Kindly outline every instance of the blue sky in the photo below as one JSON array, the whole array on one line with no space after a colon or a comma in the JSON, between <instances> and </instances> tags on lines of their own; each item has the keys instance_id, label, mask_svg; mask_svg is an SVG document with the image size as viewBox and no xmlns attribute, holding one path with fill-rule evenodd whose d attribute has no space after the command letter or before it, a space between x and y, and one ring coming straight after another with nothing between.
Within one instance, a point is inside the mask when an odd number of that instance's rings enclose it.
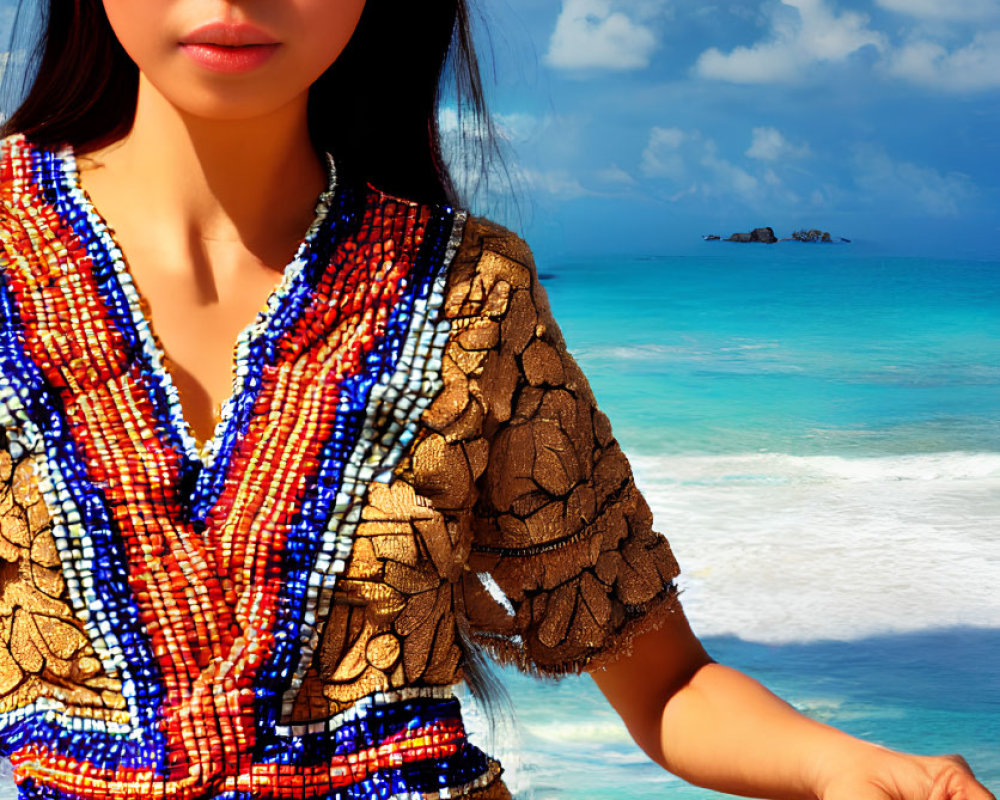
<instances>
[{"instance_id":1,"label":"blue sky","mask_svg":"<svg viewBox=\"0 0 1000 800\"><path fill-rule=\"evenodd\" d=\"M670 254L698 247L700 233L727 233L771 224L781 236L798 227L819 227L891 253L959 254L1000 260L1000 0L471 0L485 21L480 35L494 115L505 144L518 203L499 185L475 206L520 231L538 251L551 255L590 253ZM455 127L454 109L444 109L445 127ZM11 7L10 0L0 0L0 13Z\"/></svg>"},{"instance_id":2,"label":"blue sky","mask_svg":"<svg viewBox=\"0 0 1000 800\"><path fill-rule=\"evenodd\" d=\"M591 252L686 253L702 233L727 233L771 224L781 236L798 227L820 227L892 253L1000 257L1000 0L623 0L475 0L485 19L497 68L491 91L494 115L508 148L508 163L523 202L519 216L497 198L483 207L523 232L536 249L554 254Z\"/></svg>"}]
</instances>

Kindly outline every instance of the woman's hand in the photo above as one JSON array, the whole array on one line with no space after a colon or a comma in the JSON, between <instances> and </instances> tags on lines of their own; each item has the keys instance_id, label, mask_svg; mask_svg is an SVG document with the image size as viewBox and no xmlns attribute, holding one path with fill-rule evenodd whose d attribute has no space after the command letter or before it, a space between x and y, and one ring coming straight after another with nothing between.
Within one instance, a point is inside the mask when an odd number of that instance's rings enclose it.
<instances>
[{"instance_id":1,"label":"woman's hand","mask_svg":"<svg viewBox=\"0 0 1000 800\"><path fill-rule=\"evenodd\" d=\"M678 610L661 629L636 637L631 655L590 674L620 715L637 743L653 760L691 783L731 794L789 800L997 800L977 781L966 763L959 756L925 757L900 753L858 739L803 715L747 675L713 662L692 632L682 611Z\"/></svg>"},{"instance_id":2,"label":"woman's hand","mask_svg":"<svg viewBox=\"0 0 1000 800\"><path fill-rule=\"evenodd\" d=\"M916 756L893 751L870 744L871 754L845 770L833 770L825 785L817 794L823 800L997 800L990 792L976 780L968 764L960 755L933 757Z\"/></svg>"}]
</instances>

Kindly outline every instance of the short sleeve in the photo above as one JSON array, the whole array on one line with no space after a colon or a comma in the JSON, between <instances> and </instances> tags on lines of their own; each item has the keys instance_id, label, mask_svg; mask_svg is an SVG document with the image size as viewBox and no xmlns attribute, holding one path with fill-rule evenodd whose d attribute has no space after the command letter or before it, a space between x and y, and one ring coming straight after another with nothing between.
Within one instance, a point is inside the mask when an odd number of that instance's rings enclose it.
<instances>
[{"instance_id":1,"label":"short sleeve","mask_svg":"<svg viewBox=\"0 0 1000 800\"><path fill-rule=\"evenodd\" d=\"M486 414L483 429L489 445L485 471L478 477L472 549L463 579L464 610L472 638L504 663L512 663L529 672L554 675L594 668L628 651L633 637L662 624L678 605L675 582L679 569L666 538L654 531L651 510L635 486L630 466L576 361L567 351L526 244L504 229L474 220L462 252L467 263L455 265L467 282L466 321L493 345L469 391L478 395Z\"/></svg>"}]
</instances>

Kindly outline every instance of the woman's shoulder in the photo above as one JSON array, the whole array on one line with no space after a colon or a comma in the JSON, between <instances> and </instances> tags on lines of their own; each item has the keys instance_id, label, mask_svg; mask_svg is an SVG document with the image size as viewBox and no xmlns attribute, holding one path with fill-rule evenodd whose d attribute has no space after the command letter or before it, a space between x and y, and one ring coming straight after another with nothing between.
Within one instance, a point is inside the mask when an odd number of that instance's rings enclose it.
<instances>
[{"instance_id":1,"label":"woman's shoulder","mask_svg":"<svg viewBox=\"0 0 1000 800\"><path fill-rule=\"evenodd\" d=\"M417 247L431 229L442 224L451 231L449 246L440 251L447 288L447 316L482 314L495 318L505 309L512 294L523 289L534 296L539 290L539 282L531 248L521 236L497 222L460 207L411 199L385 191L368 183L368 203L378 207L383 218L399 214L412 219L424 219L423 235L412 243ZM438 220L434 227L426 224L431 220Z\"/></svg>"},{"instance_id":2,"label":"woman's shoulder","mask_svg":"<svg viewBox=\"0 0 1000 800\"><path fill-rule=\"evenodd\" d=\"M496 222L484 217L469 215L465 221L461 242L451 268L450 281L452 292L464 295L468 298L481 298L487 308L491 305L505 305L510 294L519 290L533 291L537 288L538 277L531 249L521 236Z\"/></svg>"},{"instance_id":3,"label":"woman's shoulder","mask_svg":"<svg viewBox=\"0 0 1000 800\"><path fill-rule=\"evenodd\" d=\"M492 259L505 260L526 268L533 267L533 257L529 246L521 236L496 222L484 217L469 215L466 224L466 231L462 245L481 254L486 254Z\"/></svg>"},{"instance_id":4,"label":"woman's shoulder","mask_svg":"<svg viewBox=\"0 0 1000 800\"><path fill-rule=\"evenodd\" d=\"M422 220L424 233L430 232L427 222L436 219L435 228L440 224L451 227L451 242L444 260L449 266L449 282L454 282L457 277L463 276L467 279L481 269L496 275L502 273L509 279L513 279L527 286L535 270L532 253L527 243L516 233L489 218L477 215L463 207L419 199L384 189L369 182L364 188L368 210L378 209L378 217L406 217L412 220Z\"/></svg>"},{"instance_id":5,"label":"woman's shoulder","mask_svg":"<svg viewBox=\"0 0 1000 800\"><path fill-rule=\"evenodd\" d=\"M52 189L61 170L65 169L65 162L72 149L66 145L41 144L30 139L23 133L14 133L0 139L0 212L6 220L16 207L34 206L38 201L37 192Z\"/></svg>"},{"instance_id":6,"label":"woman's shoulder","mask_svg":"<svg viewBox=\"0 0 1000 800\"><path fill-rule=\"evenodd\" d=\"M1 138L0 139L0 160L7 162L11 157L12 153L16 152L19 148L25 148L30 146L28 141L24 134L20 133L13 133Z\"/></svg>"},{"instance_id":7,"label":"woman's shoulder","mask_svg":"<svg viewBox=\"0 0 1000 800\"><path fill-rule=\"evenodd\" d=\"M24 135L20 133L15 133L0 139L0 198L7 200L11 199L16 192L20 183L24 181L26 168L30 159L32 147Z\"/></svg>"}]
</instances>

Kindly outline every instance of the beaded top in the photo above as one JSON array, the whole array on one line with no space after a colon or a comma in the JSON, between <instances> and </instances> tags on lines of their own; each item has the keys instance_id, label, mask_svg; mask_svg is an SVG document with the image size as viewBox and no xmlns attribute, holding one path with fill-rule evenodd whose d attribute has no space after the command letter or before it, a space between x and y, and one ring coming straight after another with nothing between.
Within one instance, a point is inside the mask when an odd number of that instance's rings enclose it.
<instances>
[{"instance_id":1,"label":"beaded top","mask_svg":"<svg viewBox=\"0 0 1000 800\"><path fill-rule=\"evenodd\" d=\"M516 236L454 209L405 201L364 186L331 185L319 200L315 219L267 303L236 340L234 386L213 436L199 452L120 248L80 186L72 149L47 150L16 136L4 140L0 172L0 716L0 752L11 759L22 796L43 798L338 798L507 797L497 764L467 739L453 689L470 648L483 647L501 662L548 675L592 667L625 651L631 637L660 623L675 606L677 564L634 485L631 472L553 320L528 251Z\"/></svg>"}]
</instances>

